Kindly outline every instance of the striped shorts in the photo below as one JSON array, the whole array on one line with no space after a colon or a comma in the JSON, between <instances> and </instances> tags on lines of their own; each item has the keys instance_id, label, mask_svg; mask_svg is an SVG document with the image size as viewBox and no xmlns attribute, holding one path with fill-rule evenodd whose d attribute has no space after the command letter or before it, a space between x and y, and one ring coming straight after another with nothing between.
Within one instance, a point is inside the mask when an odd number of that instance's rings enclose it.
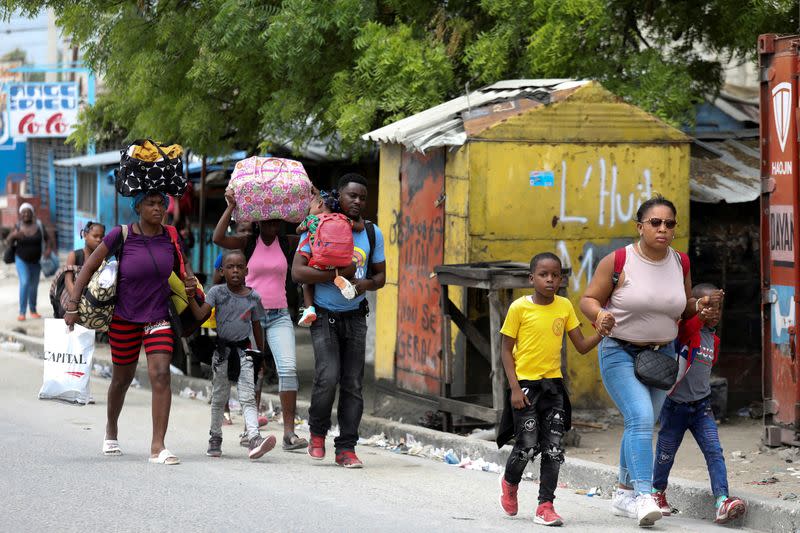
<instances>
[{"instance_id":1,"label":"striped shorts","mask_svg":"<svg viewBox=\"0 0 800 533\"><path fill-rule=\"evenodd\" d=\"M136 323L127 321L115 315L109 327L109 343L111 348L112 362L117 365L124 365L135 364L138 360L142 345L144 345L146 356L155 353L164 353L171 354L173 350L174 340L170 322L162 321L150 323Z\"/></svg>"}]
</instances>

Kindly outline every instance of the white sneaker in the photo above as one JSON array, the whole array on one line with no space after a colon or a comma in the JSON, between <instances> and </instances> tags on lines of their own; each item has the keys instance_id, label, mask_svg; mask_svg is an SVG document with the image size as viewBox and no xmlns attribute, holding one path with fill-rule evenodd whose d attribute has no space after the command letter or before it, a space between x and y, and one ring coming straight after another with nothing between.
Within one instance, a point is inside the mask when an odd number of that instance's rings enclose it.
<instances>
[{"instance_id":1,"label":"white sneaker","mask_svg":"<svg viewBox=\"0 0 800 533\"><path fill-rule=\"evenodd\" d=\"M636 508L638 523L639 527L648 527L653 526L656 521L662 519L662 513L652 494L641 494L636 497Z\"/></svg>"},{"instance_id":2,"label":"white sneaker","mask_svg":"<svg viewBox=\"0 0 800 533\"><path fill-rule=\"evenodd\" d=\"M633 490L627 490L617 489L613 497L611 504L611 510L613 515L631 518L637 518L636 499L635 499Z\"/></svg>"}]
</instances>

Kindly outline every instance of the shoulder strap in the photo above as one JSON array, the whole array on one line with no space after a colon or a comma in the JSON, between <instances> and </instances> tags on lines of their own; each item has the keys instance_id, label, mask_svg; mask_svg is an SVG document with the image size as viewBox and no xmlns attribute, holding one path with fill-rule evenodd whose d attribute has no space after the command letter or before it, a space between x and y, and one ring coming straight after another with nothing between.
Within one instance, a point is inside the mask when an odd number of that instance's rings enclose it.
<instances>
[{"instance_id":1,"label":"shoulder strap","mask_svg":"<svg viewBox=\"0 0 800 533\"><path fill-rule=\"evenodd\" d=\"M616 287L619 281L620 276L623 270L625 264L627 252L626 251L626 247L622 247L615 250L614 255L614 270L612 276L612 287Z\"/></svg>"},{"instance_id":2,"label":"shoulder strap","mask_svg":"<svg viewBox=\"0 0 800 533\"><path fill-rule=\"evenodd\" d=\"M681 265L684 278L689 274L690 270L690 260L688 255L682 252L675 250L676 254L678 254Z\"/></svg>"},{"instance_id":3,"label":"shoulder strap","mask_svg":"<svg viewBox=\"0 0 800 533\"><path fill-rule=\"evenodd\" d=\"M121 260L122 254L122 250L124 243L127 239L129 228L127 224L120 225L120 234L109 252L110 254L115 256L118 262L122 261Z\"/></svg>"},{"instance_id":4,"label":"shoulder strap","mask_svg":"<svg viewBox=\"0 0 800 533\"><path fill-rule=\"evenodd\" d=\"M178 259L179 267L178 275L182 279L186 278L186 271L183 254L180 248L178 235L178 231L174 226L170 225L165 225L164 227L175 249L176 254Z\"/></svg>"},{"instance_id":5,"label":"shoulder strap","mask_svg":"<svg viewBox=\"0 0 800 533\"><path fill-rule=\"evenodd\" d=\"M85 260L85 254L83 249L77 249L79 250L75 250L75 255L76 265L81 266L84 264Z\"/></svg>"},{"instance_id":6,"label":"shoulder strap","mask_svg":"<svg viewBox=\"0 0 800 533\"><path fill-rule=\"evenodd\" d=\"M365 220L365 229L367 233L368 240L370 249L367 258L367 278L371 277L372 263L372 256L376 241L376 234L374 225L370 220Z\"/></svg>"},{"instance_id":7,"label":"shoulder strap","mask_svg":"<svg viewBox=\"0 0 800 533\"><path fill-rule=\"evenodd\" d=\"M48 239L46 232L43 225L39 219L37 217L36 222L37 226L41 236L42 247L44 250L45 246L45 243L47 243Z\"/></svg>"}]
</instances>

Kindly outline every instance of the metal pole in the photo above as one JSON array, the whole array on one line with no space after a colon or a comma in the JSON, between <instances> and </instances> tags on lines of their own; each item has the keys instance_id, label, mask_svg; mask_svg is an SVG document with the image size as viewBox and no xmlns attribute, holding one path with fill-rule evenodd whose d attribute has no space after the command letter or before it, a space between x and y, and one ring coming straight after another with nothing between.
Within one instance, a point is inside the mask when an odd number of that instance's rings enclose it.
<instances>
[{"instance_id":1,"label":"metal pole","mask_svg":"<svg viewBox=\"0 0 800 533\"><path fill-rule=\"evenodd\" d=\"M207 159L204 154L202 158L200 192L199 207L199 236L198 240L199 244L199 271L204 272L205 247L205 205L206 201L205 197L206 193L206 183Z\"/></svg>"}]
</instances>

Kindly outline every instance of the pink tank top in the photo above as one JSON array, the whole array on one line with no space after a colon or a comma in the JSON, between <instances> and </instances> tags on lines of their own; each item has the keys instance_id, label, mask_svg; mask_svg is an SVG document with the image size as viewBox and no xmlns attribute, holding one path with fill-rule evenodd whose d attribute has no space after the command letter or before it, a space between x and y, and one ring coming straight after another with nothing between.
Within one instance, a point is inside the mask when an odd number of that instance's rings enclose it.
<instances>
[{"instance_id":1,"label":"pink tank top","mask_svg":"<svg viewBox=\"0 0 800 533\"><path fill-rule=\"evenodd\" d=\"M265 245L262 239L258 237L254 251L248 263L248 273L246 277L246 285L254 289L260 296L264 309L282 309L287 308L287 302L285 284L288 264L277 237L270 246Z\"/></svg>"},{"instance_id":2,"label":"pink tank top","mask_svg":"<svg viewBox=\"0 0 800 533\"><path fill-rule=\"evenodd\" d=\"M635 251L633 245L627 245L626 250L626 260L623 268L624 276L613 292L606 308L615 316L616 324L611 333L612 337L631 342L664 344L672 341L677 337L678 329L677 322L685 309L687 303L684 283L683 269L678 255L672 248L663 260L656 262L645 259Z\"/></svg>"}]
</instances>

